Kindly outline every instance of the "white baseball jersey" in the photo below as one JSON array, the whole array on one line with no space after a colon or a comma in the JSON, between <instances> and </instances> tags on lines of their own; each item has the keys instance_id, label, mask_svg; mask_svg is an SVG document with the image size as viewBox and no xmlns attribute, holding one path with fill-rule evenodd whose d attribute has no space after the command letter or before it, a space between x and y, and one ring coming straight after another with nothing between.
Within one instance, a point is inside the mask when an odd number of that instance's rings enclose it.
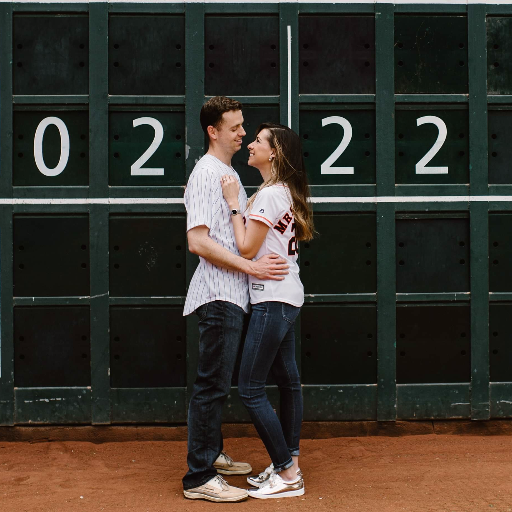
<instances>
[{"instance_id":1,"label":"white baseball jersey","mask_svg":"<svg viewBox=\"0 0 512 512\"><path fill-rule=\"evenodd\" d=\"M289 266L288 273L283 281L259 280L249 275L249 288L251 305L266 301L275 301L284 302L297 307L303 306L304 298L303 286L299 277L299 268L297 262L298 257L294 218L291 206L292 202L290 193L287 186L282 184L276 184L262 189L258 193L251 207L250 212L245 212L249 219L263 222L270 228L262 245L254 259L257 259L266 254L275 253L287 260Z\"/></svg>"},{"instance_id":2,"label":"white baseball jersey","mask_svg":"<svg viewBox=\"0 0 512 512\"><path fill-rule=\"evenodd\" d=\"M230 210L227 203L224 199L221 186L221 179L222 175L228 174L236 177L240 185L239 202L241 210L245 210L247 202L247 196L236 171L222 162L214 156L206 154L198 161L189 178L185 192L184 199L187 215L187 232L196 226L206 225L209 229L209 235L212 240L233 253L239 255L232 224ZM183 312L184 316L194 312L200 305L217 300L227 301L236 304L247 312L249 299L247 276L245 273L231 271L214 265L200 256L199 264L190 283Z\"/></svg>"}]
</instances>

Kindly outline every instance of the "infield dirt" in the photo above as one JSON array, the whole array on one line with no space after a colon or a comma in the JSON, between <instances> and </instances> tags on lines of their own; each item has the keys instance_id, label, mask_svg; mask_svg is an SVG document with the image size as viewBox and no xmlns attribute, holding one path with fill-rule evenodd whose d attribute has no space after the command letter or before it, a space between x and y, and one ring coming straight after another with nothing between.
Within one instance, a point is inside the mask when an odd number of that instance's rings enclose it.
<instances>
[{"instance_id":1,"label":"infield dirt","mask_svg":"<svg viewBox=\"0 0 512 512\"><path fill-rule=\"evenodd\" d=\"M281 511L429 512L433 511L454 512L512 511L512 436L465 436L432 434L400 437L348 437L325 439L306 439L302 441L300 465L304 473L306 494L301 497L276 500L249 500L236 504L217 504L183 499L181 478L186 470L186 441L136 441L99 443L71 441L33 442L0 442L0 511L5 512L68 512L117 511L150 512L223 510L258 511ZM261 441L256 438L227 438L224 449L235 459L250 462L256 472L263 470L269 461ZM228 478L231 484L247 488L244 476Z\"/></svg>"}]
</instances>

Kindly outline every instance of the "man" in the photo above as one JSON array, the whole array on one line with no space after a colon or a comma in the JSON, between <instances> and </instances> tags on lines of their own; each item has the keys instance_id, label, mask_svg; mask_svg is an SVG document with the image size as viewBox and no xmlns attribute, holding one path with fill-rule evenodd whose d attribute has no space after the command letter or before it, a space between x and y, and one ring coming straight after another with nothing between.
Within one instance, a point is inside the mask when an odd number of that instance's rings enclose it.
<instances>
[{"instance_id":1,"label":"man","mask_svg":"<svg viewBox=\"0 0 512 512\"><path fill-rule=\"evenodd\" d=\"M240 343L244 316L248 312L249 296L247 274L263 279L282 280L288 266L285 260L275 255L267 255L256 261L247 260L239 256L230 216L242 214L238 210L230 211L222 195L221 176L230 174L240 181L237 173L231 166L231 158L241 147L244 134L241 102L223 97L214 97L203 105L200 116L201 125L209 140L209 151L198 161L188 181L184 198L187 211L187 235L190 252L200 256L200 262L190 284L184 308L184 316L195 311L199 318L199 350L198 373L191 397L188 416L188 452L187 461L189 469L183 480L185 498L225 502L241 501L248 497L246 490L230 486L217 472L225 474L246 474L252 471L250 464L234 462L223 450L221 427L222 407L230 390L231 380ZM244 188L240 185L239 202L241 210L245 209L247 198Z\"/></svg>"}]
</instances>

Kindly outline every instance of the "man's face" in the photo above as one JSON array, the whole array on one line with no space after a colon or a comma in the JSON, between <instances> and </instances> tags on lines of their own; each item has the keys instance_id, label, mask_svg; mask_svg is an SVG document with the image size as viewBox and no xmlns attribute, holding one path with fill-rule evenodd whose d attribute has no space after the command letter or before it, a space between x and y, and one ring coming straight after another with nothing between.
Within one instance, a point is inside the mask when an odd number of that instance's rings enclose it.
<instances>
[{"instance_id":1,"label":"man's face","mask_svg":"<svg viewBox=\"0 0 512 512\"><path fill-rule=\"evenodd\" d=\"M216 142L226 153L234 154L242 148L242 137L246 135L246 133L243 128L244 119L241 110L236 111L231 111L225 112L222 116L222 121L218 129L216 130L217 138Z\"/></svg>"}]
</instances>

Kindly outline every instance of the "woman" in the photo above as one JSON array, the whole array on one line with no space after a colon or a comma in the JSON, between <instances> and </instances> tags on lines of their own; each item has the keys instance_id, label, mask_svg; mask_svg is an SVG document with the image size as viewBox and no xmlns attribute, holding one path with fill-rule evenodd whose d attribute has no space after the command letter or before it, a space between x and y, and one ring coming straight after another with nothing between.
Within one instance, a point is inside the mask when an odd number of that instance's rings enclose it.
<instances>
[{"instance_id":1,"label":"woman","mask_svg":"<svg viewBox=\"0 0 512 512\"><path fill-rule=\"evenodd\" d=\"M258 128L256 140L248 145L249 153L248 164L258 169L263 179L263 183L249 201L244 219L240 213L238 199L239 186L235 178L229 175L222 176L223 194L232 212L232 220L236 240L241 256L250 259L274 252L289 261L289 274L281 281L261 281L249 276L249 287L252 309L249 328L243 351L239 381L239 393L272 460L272 465L258 476L248 478L248 482L259 489L249 490L249 495L255 498L280 498L304 495L304 483L298 464L300 433L303 407L299 374L295 360L294 324L304 300L304 295L297 262L297 241L311 239L314 232L311 209L308 203L309 189L299 136L283 125L264 123ZM270 371L280 391L281 419L277 417L265 393L265 384Z\"/></svg>"}]
</instances>

